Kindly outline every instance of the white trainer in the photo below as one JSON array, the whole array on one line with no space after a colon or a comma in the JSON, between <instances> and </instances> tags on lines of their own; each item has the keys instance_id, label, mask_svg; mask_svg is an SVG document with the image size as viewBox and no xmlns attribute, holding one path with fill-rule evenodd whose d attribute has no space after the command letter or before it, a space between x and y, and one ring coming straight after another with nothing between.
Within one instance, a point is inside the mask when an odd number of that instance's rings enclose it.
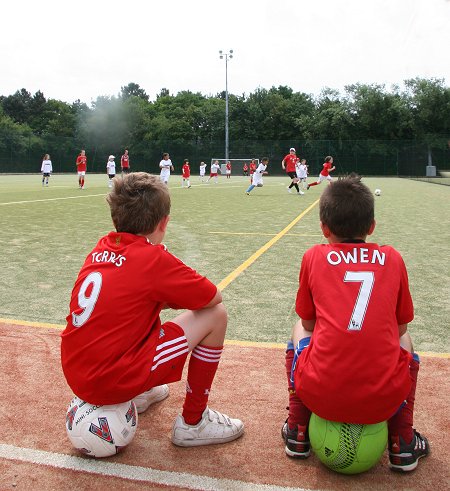
<instances>
[{"instance_id":1,"label":"white trainer","mask_svg":"<svg viewBox=\"0 0 450 491\"><path fill-rule=\"evenodd\" d=\"M173 426L172 437L172 441L176 446L189 447L224 443L232 441L240 437L244 431L244 424L238 419L233 419L222 413L212 410L207 407L203 413L202 418L198 424L193 426L186 424L182 416L178 415Z\"/></svg>"},{"instance_id":2,"label":"white trainer","mask_svg":"<svg viewBox=\"0 0 450 491\"><path fill-rule=\"evenodd\" d=\"M167 398L169 394L169 389L168 385L164 384L164 385L154 387L148 391L145 392L135 397L133 400L136 406L137 411L139 414L147 410L149 406L157 402L159 402Z\"/></svg>"},{"instance_id":3,"label":"white trainer","mask_svg":"<svg viewBox=\"0 0 450 491\"><path fill-rule=\"evenodd\" d=\"M291 190L288 186L287 189L288 193L291 193Z\"/></svg>"}]
</instances>

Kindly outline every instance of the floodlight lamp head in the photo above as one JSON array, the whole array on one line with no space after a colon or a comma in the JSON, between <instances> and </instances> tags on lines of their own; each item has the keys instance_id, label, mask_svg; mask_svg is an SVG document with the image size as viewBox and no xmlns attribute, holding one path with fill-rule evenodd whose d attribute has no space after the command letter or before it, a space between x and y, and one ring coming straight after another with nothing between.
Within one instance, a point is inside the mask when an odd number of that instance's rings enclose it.
<instances>
[{"instance_id":1,"label":"floodlight lamp head","mask_svg":"<svg viewBox=\"0 0 450 491\"><path fill-rule=\"evenodd\" d=\"M222 50L219 50L219 51L220 56L223 52Z\"/></svg>"},{"instance_id":2,"label":"floodlight lamp head","mask_svg":"<svg viewBox=\"0 0 450 491\"><path fill-rule=\"evenodd\" d=\"M223 57L224 56L220 55L220 59L223 59Z\"/></svg>"},{"instance_id":3,"label":"floodlight lamp head","mask_svg":"<svg viewBox=\"0 0 450 491\"><path fill-rule=\"evenodd\" d=\"M231 50L230 48L230 54L234 53L233 52L232 48Z\"/></svg>"},{"instance_id":4,"label":"floodlight lamp head","mask_svg":"<svg viewBox=\"0 0 450 491\"><path fill-rule=\"evenodd\" d=\"M230 59L234 57L233 56L231 53L229 56Z\"/></svg>"}]
</instances>

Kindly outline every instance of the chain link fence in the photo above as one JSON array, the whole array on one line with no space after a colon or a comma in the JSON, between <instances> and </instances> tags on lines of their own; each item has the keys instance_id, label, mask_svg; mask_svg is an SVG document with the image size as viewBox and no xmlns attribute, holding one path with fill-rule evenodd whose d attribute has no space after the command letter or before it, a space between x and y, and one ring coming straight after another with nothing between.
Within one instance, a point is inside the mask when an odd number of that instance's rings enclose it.
<instances>
[{"instance_id":1,"label":"chain link fence","mask_svg":"<svg viewBox=\"0 0 450 491\"><path fill-rule=\"evenodd\" d=\"M240 140L230 141L229 150L229 159L269 157L271 175L282 175L281 160L288 152L290 147L296 147L298 157L306 158L311 176L318 174L322 168L324 156L333 155L337 176L354 172L368 176L396 176L423 179L446 184L450 181L450 143L442 139L442 143L431 146L423 141L350 140L346 141L326 140L276 141L258 141ZM74 138L49 136L39 137L35 135L19 136L0 131L0 173L39 173L43 154L50 153L54 173L69 173L76 172L75 162L81 148L85 148L88 161L88 172L101 173L106 172L106 163L110 154L115 154L118 165L124 148L107 148L101 144L82 147ZM176 169L179 173L183 160L189 158L193 170L202 161L209 164L212 157L224 158L225 151L223 141L193 142L167 140L146 144L138 143L129 147L131 167L135 171L159 172L159 163L163 152L169 152ZM235 162L233 173L240 175L241 171Z\"/></svg>"}]
</instances>

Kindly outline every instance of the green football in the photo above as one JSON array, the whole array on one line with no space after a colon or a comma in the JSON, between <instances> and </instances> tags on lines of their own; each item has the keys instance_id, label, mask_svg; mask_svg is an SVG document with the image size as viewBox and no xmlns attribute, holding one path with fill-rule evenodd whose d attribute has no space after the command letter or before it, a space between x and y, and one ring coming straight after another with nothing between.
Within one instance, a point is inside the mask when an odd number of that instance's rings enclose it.
<instances>
[{"instance_id":1,"label":"green football","mask_svg":"<svg viewBox=\"0 0 450 491\"><path fill-rule=\"evenodd\" d=\"M387 422L365 425L344 423L328 421L312 413L309 425L309 436L312 449L323 464L337 472L345 474L355 474L367 471L378 463L386 447L388 435Z\"/></svg>"}]
</instances>

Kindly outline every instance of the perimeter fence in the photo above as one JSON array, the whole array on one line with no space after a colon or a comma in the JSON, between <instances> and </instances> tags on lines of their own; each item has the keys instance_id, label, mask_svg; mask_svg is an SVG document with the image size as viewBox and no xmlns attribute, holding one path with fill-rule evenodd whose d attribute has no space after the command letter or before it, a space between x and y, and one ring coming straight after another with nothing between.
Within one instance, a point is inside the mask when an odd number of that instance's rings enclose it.
<instances>
[{"instance_id":1,"label":"perimeter fence","mask_svg":"<svg viewBox=\"0 0 450 491\"><path fill-rule=\"evenodd\" d=\"M447 138L442 138L439 142L431 145L424 141L412 140L403 141L371 140L318 140L278 141L231 140L229 146L229 159L269 157L271 175L282 175L281 160L288 152L290 147L295 147L299 157L306 158L311 176L317 174L321 171L324 156L333 155L337 174L345 174L353 172L368 176L397 176L431 180L445 184L450 171L450 145ZM88 161L88 172L99 173L106 172L106 163L110 154L115 155L118 168L125 145L107 146L103 143L84 145L74 138L50 136L40 137L34 135L22 136L12 135L0 130L0 173L39 173L43 155L49 152L55 173L70 173L76 171L75 160L81 148L85 148ZM209 165L212 157L225 158L223 141L167 141L128 145L132 170L159 173L158 165L163 152L169 152L178 174L184 159L189 158L194 173L202 160ZM233 174L242 174L242 165L234 163Z\"/></svg>"}]
</instances>

